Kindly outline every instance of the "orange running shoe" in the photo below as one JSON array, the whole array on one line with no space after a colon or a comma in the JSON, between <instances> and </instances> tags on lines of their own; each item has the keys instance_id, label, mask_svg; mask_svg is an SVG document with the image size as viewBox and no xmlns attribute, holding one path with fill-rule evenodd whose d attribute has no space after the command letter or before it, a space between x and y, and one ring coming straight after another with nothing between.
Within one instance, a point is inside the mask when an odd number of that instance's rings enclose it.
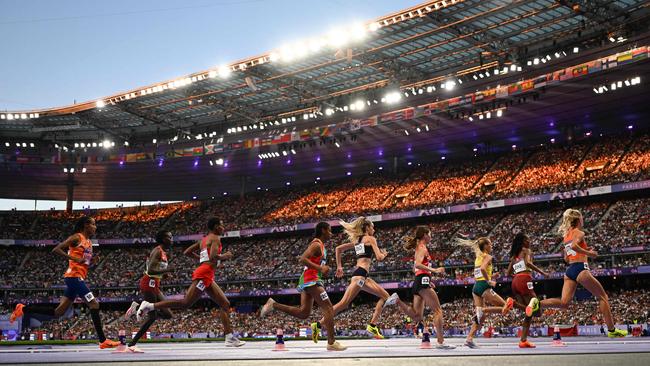
<instances>
[{"instance_id":1,"label":"orange running shoe","mask_svg":"<svg viewBox=\"0 0 650 366\"><path fill-rule=\"evenodd\" d=\"M99 348L102 349L111 348L115 348L117 347L122 343L108 339L107 338L104 342L100 343Z\"/></svg>"},{"instance_id":2,"label":"orange running shoe","mask_svg":"<svg viewBox=\"0 0 650 366\"><path fill-rule=\"evenodd\" d=\"M504 315L508 313L513 308L514 304L514 300L510 297L509 296L506 300L506 302L503 307L502 310L502 315Z\"/></svg>"},{"instance_id":3,"label":"orange running shoe","mask_svg":"<svg viewBox=\"0 0 650 366\"><path fill-rule=\"evenodd\" d=\"M519 348L536 348L535 344L527 340L525 341L520 341L519 344Z\"/></svg>"},{"instance_id":4,"label":"orange running shoe","mask_svg":"<svg viewBox=\"0 0 650 366\"><path fill-rule=\"evenodd\" d=\"M10 316L10 324L13 324L17 318L24 316L23 309L25 306L24 304L20 303L18 304L17 304L14 310Z\"/></svg>"}]
</instances>

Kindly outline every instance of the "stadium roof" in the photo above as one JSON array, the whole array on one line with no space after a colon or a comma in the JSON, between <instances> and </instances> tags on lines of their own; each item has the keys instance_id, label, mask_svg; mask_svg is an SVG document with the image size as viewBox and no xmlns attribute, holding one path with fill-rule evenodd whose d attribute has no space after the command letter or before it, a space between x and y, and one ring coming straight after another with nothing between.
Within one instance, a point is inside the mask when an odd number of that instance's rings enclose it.
<instances>
[{"instance_id":1,"label":"stadium roof","mask_svg":"<svg viewBox=\"0 0 650 366\"><path fill-rule=\"evenodd\" d=\"M149 143L155 138L159 141L177 136L193 138L204 133L231 139L241 138L242 134L229 137L228 129L275 121L283 117L313 115L312 125L330 123L343 115L325 116L327 109L348 104L358 98L380 98L388 91L426 85L453 77L467 78L475 72L513 64L521 65L533 57L563 49L597 47L608 38L627 39L646 30L649 23L647 1L572 1L526 0L522 1L448 0L428 2L363 24L357 24L317 38L285 46L271 52L181 77L92 101L51 109L0 113L0 132L4 136L62 143L91 139L100 141L106 138L120 142Z\"/></svg>"},{"instance_id":2,"label":"stadium roof","mask_svg":"<svg viewBox=\"0 0 650 366\"><path fill-rule=\"evenodd\" d=\"M622 133L630 124L635 130L646 128L650 113L647 82L610 93L597 94L598 86L639 77L648 81L650 67L647 48L640 54L647 57L615 68L598 67L600 71L487 103L476 103L402 119L324 138L274 146L263 146L189 158L157 160L161 151L214 143L229 144L336 124L459 96L527 80L650 44L648 1L434 1L369 22L365 33L359 25L350 27L349 34L366 34L341 46L342 33L325 36L318 51L287 47L245 60L102 99L72 106L36 111L0 112L0 151L9 157L0 173L0 198L64 199L72 181L76 200L184 200L282 187L313 182L318 176L325 180L354 178L379 169L408 169L408 164L465 158L553 141L561 142L587 133ZM148 153L151 157L138 163L92 162L98 148L74 148L74 143L106 140L117 142L110 154ZM45 163L20 163L31 149L13 148L18 141L32 141ZM508 107L502 117L479 120L477 113ZM87 167L90 174L64 174L62 169ZM279 153L282 149L290 155L260 160L260 153ZM359 100L369 102L361 111L350 109ZM390 105L386 95L403 95L402 99ZM55 157L65 155L75 156L70 164ZM450 82L457 83L452 91L440 88ZM288 123L275 125L284 118Z\"/></svg>"}]
</instances>

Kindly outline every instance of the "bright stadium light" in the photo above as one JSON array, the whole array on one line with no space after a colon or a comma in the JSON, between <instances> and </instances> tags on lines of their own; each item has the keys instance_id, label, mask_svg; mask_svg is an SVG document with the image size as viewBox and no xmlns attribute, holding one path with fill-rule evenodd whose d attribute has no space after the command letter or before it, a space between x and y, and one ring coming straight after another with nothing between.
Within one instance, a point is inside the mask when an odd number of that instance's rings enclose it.
<instances>
[{"instance_id":1,"label":"bright stadium light","mask_svg":"<svg viewBox=\"0 0 650 366\"><path fill-rule=\"evenodd\" d=\"M222 78L227 78L232 72L231 68L225 65L218 68L218 75Z\"/></svg>"},{"instance_id":2,"label":"bright stadium light","mask_svg":"<svg viewBox=\"0 0 650 366\"><path fill-rule=\"evenodd\" d=\"M105 103L103 100L99 100L97 101L96 102L96 106L97 108L101 108L105 107L106 104Z\"/></svg>"}]
</instances>

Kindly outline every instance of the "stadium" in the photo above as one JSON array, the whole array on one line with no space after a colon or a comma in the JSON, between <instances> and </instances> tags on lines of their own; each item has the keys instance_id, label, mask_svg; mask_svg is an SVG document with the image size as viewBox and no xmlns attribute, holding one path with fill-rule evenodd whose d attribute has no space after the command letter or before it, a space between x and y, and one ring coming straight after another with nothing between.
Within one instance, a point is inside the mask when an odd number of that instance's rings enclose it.
<instances>
[{"instance_id":1,"label":"stadium","mask_svg":"<svg viewBox=\"0 0 650 366\"><path fill-rule=\"evenodd\" d=\"M54 108L0 110L0 199L65 202L65 208L0 211L0 364L107 363L243 363L247 364L395 362L517 364L559 363L647 365L650 360L650 94L650 3L646 1L451 0L427 2L237 61L97 99ZM135 206L79 207L75 202L137 202Z\"/></svg>"}]
</instances>

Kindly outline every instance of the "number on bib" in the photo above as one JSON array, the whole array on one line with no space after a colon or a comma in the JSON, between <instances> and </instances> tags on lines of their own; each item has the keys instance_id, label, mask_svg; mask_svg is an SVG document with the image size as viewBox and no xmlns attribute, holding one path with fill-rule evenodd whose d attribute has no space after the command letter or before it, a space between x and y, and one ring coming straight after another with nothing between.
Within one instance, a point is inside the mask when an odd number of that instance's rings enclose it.
<instances>
[{"instance_id":1,"label":"number on bib","mask_svg":"<svg viewBox=\"0 0 650 366\"><path fill-rule=\"evenodd\" d=\"M365 279L359 279L357 283L359 287L363 287L365 284Z\"/></svg>"},{"instance_id":2,"label":"number on bib","mask_svg":"<svg viewBox=\"0 0 650 366\"><path fill-rule=\"evenodd\" d=\"M474 276L475 278L479 278L483 277L483 275L480 268L475 268L474 271Z\"/></svg>"},{"instance_id":3,"label":"number on bib","mask_svg":"<svg viewBox=\"0 0 650 366\"><path fill-rule=\"evenodd\" d=\"M565 251L568 256L573 256L577 255L577 253L576 251L572 249L572 245L569 243L570 244L565 244Z\"/></svg>"},{"instance_id":4,"label":"number on bib","mask_svg":"<svg viewBox=\"0 0 650 366\"><path fill-rule=\"evenodd\" d=\"M586 270L590 270L589 265L586 261L584 264L584 269Z\"/></svg>"},{"instance_id":5,"label":"number on bib","mask_svg":"<svg viewBox=\"0 0 650 366\"><path fill-rule=\"evenodd\" d=\"M513 265L513 267L515 274L518 273L525 271L527 269L524 261L522 260L520 260Z\"/></svg>"},{"instance_id":6,"label":"number on bib","mask_svg":"<svg viewBox=\"0 0 650 366\"><path fill-rule=\"evenodd\" d=\"M327 292L324 291L320 293L320 296L321 300L325 301L329 299Z\"/></svg>"},{"instance_id":7,"label":"number on bib","mask_svg":"<svg viewBox=\"0 0 650 366\"><path fill-rule=\"evenodd\" d=\"M207 249L202 249L200 252L200 263L207 262L209 261L209 255Z\"/></svg>"},{"instance_id":8,"label":"number on bib","mask_svg":"<svg viewBox=\"0 0 650 366\"><path fill-rule=\"evenodd\" d=\"M95 298L92 292L88 292L88 293L84 295L84 300L85 298L86 302L90 302L91 301Z\"/></svg>"},{"instance_id":9,"label":"number on bib","mask_svg":"<svg viewBox=\"0 0 650 366\"><path fill-rule=\"evenodd\" d=\"M201 280L200 279L196 286L200 291L204 291L205 289L205 285L203 281Z\"/></svg>"},{"instance_id":10,"label":"number on bib","mask_svg":"<svg viewBox=\"0 0 650 366\"><path fill-rule=\"evenodd\" d=\"M156 281L154 279L150 279L149 282L149 287L151 288L155 288L156 286Z\"/></svg>"},{"instance_id":11,"label":"number on bib","mask_svg":"<svg viewBox=\"0 0 650 366\"><path fill-rule=\"evenodd\" d=\"M422 285L429 285L430 283L430 278L428 277L422 277L421 282Z\"/></svg>"},{"instance_id":12,"label":"number on bib","mask_svg":"<svg viewBox=\"0 0 650 366\"><path fill-rule=\"evenodd\" d=\"M527 282L527 287L529 290L533 290L534 288L533 282Z\"/></svg>"},{"instance_id":13,"label":"number on bib","mask_svg":"<svg viewBox=\"0 0 650 366\"><path fill-rule=\"evenodd\" d=\"M354 247L356 255L361 255L365 253L365 248L363 243L358 243L360 244L356 244Z\"/></svg>"}]
</instances>

